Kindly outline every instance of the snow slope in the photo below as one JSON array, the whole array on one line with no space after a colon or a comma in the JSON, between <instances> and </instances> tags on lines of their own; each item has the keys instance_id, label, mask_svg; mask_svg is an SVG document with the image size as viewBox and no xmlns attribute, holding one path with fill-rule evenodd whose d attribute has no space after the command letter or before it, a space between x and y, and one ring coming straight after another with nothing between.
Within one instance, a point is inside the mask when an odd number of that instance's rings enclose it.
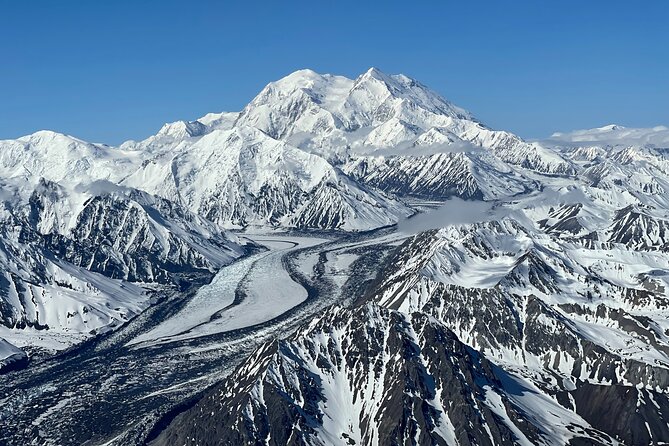
<instances>
[{"instance_id":1,"label":"snow slope","mask_svg":"<svg viewBox=\"0 0 669 446\"><path fill-rule=\"evenodd\" d=\"M107 180L96 180L90 183L72 185L73 176L58 183L40 177L33 186L31 179L2 179L5 198L0 208L0 335L8 342L31 351L64 349L92 336L123 324L148 306L155 287L179 286L181 274L210 274L243 254L239 244L219 227L176 204L140 191L117 185ZM49 171L56 180L55 168Z\"/></svg>"},{"instance_id":2,"label":"snow slope","mask_svg":"<svg viewBox=\"0 0 669 446\"><path fill-rule=\"evenodd\" d=\"M223 226L278 225L297 227L336 229L368 229L392 224L410 212L405 206L393 199L358 185L317 155L310 154L270 137L252 127L236 127L230 130L215 130L194 141L181 143L180 150L163 153L147 161L135 172L123 181L124 185L140 188L187 206L199 214Z\"/></svg>"}]
</instances>

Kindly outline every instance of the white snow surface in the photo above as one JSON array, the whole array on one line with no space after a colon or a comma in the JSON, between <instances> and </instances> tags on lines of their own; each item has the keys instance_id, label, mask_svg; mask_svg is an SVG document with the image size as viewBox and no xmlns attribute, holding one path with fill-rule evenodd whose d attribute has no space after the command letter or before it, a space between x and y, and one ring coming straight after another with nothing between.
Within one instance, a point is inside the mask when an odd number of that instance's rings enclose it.
<instances>
[{"instance_id":1,"label":"white snow surface","mask_svg":"<svg viewBox=\"0 0 669 446\"><path fill-rule=\"evenodd\" d=\"M283 256L291 251L317 245L328 241L318 238L283 236L277 233L269 235L247 234L246 237L267 248L269 250L249 256L221 269L211 283L200 288L196 294L178 314L163 322L153 329L133 339L129 344L145 346L225 332L256 325L270 320L281 315L305 300L308 292L302 286L291 279L282 262ZM244 296L242 302L234 303L239 285Z\"/></svg>"}]
</instances>

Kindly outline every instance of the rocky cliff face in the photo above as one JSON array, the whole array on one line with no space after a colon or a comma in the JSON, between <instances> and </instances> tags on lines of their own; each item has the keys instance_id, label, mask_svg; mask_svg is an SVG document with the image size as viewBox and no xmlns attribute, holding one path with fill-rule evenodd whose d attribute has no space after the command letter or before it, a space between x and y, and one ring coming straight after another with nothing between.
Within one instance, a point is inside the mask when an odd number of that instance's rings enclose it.
<instances>
[{"instance_id":1,"label":"rocky cliff face","mask_svg":"<svg viewBox=\"0 0 669 446\"><path fill-rule=\"evenodd\" d=\"M225 382L212 391L189 412L177 418L171 428L158 439L155 444L189 444L212 445L250 444L359 444L513 444L518 438L534 444L542 439L542 428L527 422L525 413L505 391L530 391L519 386L508 374L462 343L443 325L422 314L408 315L369 304L353 309L333 309L288 340L267 345L255 353ZM554 411L566 412L555 403Z\"/></svg>"}]
</instances>

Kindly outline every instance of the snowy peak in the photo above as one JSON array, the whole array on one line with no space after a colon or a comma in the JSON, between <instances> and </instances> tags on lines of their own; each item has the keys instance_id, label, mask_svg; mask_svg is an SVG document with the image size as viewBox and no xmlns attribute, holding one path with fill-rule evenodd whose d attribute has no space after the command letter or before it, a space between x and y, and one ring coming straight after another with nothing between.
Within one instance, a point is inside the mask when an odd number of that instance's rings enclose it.
<instances>
[{"instance_id":1,"label":"snowy peak","mask_svg":"<svg viewBox=\"0 0 669 446\"><path fill-rule=\"evenodd\" d=\"M503 162L542 173L562 175L573 175L575 169L558 153L536 143L528 143L511 133L492 130L482 125L468 112L452 104L433 91L413 79L403 75L387 75L374 67L355 79L339 76L321 75L309 70L301 70L270 84L242 111L236 125L256 127L273 138L285 140L298 147L337 162L353 154L364 156L398 155L398 151L423 142L434 145L434 152L451 152L450 143L475 146L492 151Z\"/></svg>"},{"instance_id":2,"label":"snowy peak","mask_svg":"<svg viewBox=\"0 0 669 446\"><path fill-rule=\"evenodd\" d=\"M320 75L310 70L301 70L269 84L247 105L240 115L236 125L251 126L256 127L274 138L282 138L291 133L299 131L310 132L323 132L341 125L333 115L329 103L335 103L350 86L351 80L338 76Z\"/></svg>"},{"instance_id":3,"label":"snowy peak","mask_svg":"<svg viewBox=\"0 0 669 446\"><path fill-rule=\"evenodd\" d=\"M328 74L320 74L310 69L300 69L278 80L268 84L263 91L269 90L286 93L297 90L301 90L315 94L321 93L338 80L342 82L345 78Z\"/></svg>"},{"instance_id":4,"label":"snowy peak","mask_svg":"<svg viewBox=\"0 0 669 446\"><path fill-rule=\"evenodd\" d=\"M404 100L415 106L425 109L433 113L439 114L459 119L470 120L475 120L470 113L452 104L444 99L435 92L431 90L414 79L402 74L394 75L388 75L375 68L370 68L367 72L357 78L354 85L353 89L360 89L364 88L370 91L379 90L395 98Z\"/></svg>"},{"instance_id":5,"label":"snowy peak","mask_svg":"<svg viewBox=\"0 0 669 446\"><path fill-rule=\"evenodd\" d=\"M554 133L546 142L550 144L558 145L607 146L643 146L648 145L665 148L669 146L669 128L665 126L659 126L647 128L633 128L613 124L591 129L577 130L565 133Z\"/></svg>"},{"instance_id":6,"label":"snowy peak","mask_svg":"<svg viewBox=\"0 0 669 446\"><path fill-rule=\"evenodd\" d=\"M438 114L460 119L473 119L469 113L449 103L430 90L409 77L402 75L386 75L374 67L354 80L340 76L322 75L309 70L300 70L268 85L243 111L240 122L257 126L274 137L283 137L294 131L331 131L335 129L349 131L368 126L380 124L393 117L398 118L416 109L421 109L428 113ZM290 130L288 126L297 126L297 130Z\"/></svg>"},{"instance_id":7,"label":"snowy peak","mask_svg":"<svg viewBox=\"0 0 669 446\"><path fill-rule=\"evenodd\" d=\"M70 136L50 131L41 131L13 140L0 141L0 177L22 179L34 184L42 177L52 181L69 183L73 184L101 179L116 181L124 175L128 168L133 169L137 160L137 154L99 144L92 144Z\"/></svg>"},{"instance_id":8,"label":"snowy peak","mask_svg":"<svg viewBox=\"0 0 669 446\"><path fill-rule=\"evenodd\" d=\"M220 113L209 113L202 117L197 120L199 122L205 125L210 129L219 129L226 130L231 129L240 114L236 112L222 112Z\"/></svg>"},{"instance_id":9,"label":"snowy peak","mask_svg":"<svg viewBox=\"0 0 669 446\"><path fill-rule=\"evenodd\" d=\"M85 142L68 135L61 133L49 130L41 130L28 135L19 138L17 140L36 145L52 143L56 144L60 144L74 142L85 143Z\"/></svg>"},{"instance_id":10,"label":"snowy peak","mask_svg":"<svg viewBox=\"0 0 669 446\"><path fill-rule=\"evenodd\" d=\"M166 124L159 130L158 135L169 137L176 139L182 139L190 137L199 136L203 135L207 130L207 126L199 121L177 121L175 122Z\"/></svg>"},{"instance_id":11,"label":"snowy peak","mask_svg":"<svg viewBox=\"0 0 669 446\"><path fill-rule=\"evenodd\" d=\"M23 136L13 141L9 140L0 142L0 144L14 142L22 143L27 150L29 149L35 152L44 152L48 151L53 154L57 151L63 152L68 151L82 151L87 150L92 152L96 150L102 152L108 146L92 144L72 136L61 133L48 130L41 130L29 135Z\"/></svg>"},{"instance_id":12,"label":"snowy peak","mask_svg":"<svg viewBox=\"0 0 669 446\"><path fill-rule=\"evenodd\" d=\"M384 81L388 79L390 79L391 78L380 71L380 70L374 67L370 67L366 72L359 76L359 78L369 78L378 79Z\"/></svg>"}]
</instances>

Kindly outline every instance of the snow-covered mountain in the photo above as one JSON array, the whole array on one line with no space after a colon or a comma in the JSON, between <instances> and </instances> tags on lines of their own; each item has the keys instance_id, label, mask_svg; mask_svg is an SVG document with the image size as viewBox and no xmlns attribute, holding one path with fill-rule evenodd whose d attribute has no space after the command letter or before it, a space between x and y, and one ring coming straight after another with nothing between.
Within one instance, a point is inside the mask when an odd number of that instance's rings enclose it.
<instances>
[{"instance_id":1,"label":"snow-covered mountain","mask_svg":"<svg viewBox=\"0 0 669 446\"><path fill-rule=\"evenodd\" d=\"M376 280L353 308L334 308L285 340L266 344L193 407L175 419L154 444L191 442L206 444L653 444L669 440L669 336L669 258L667 254L669 207L664 193L669 179L662 136L640 132L634 141L627 131L601 145L601 140L545 143L538 145L569 164L569 175L551 175L500 158L492 149L419 154L432 162L437 172L450 172L447 164L461 155L488 157L488 164L477 165L491 180L459 182L457 176L443 181L457 192L440 194L498 201L468 223L450 224L409 237L381 266ZM422 177L427 182L438 175L394 154L384 157L377 155L348 155L349 174L367 183L399 195L422 195ZM451 200L437 215L464 213L460 203ZM492 192L517 184L518 190L504 194ZM452 172L467 172L463 165Z\"/></svg>"},{"instance_id":2,"label":"snow-covered mountain","mask_svg":"<svg viewBox=\"0 0 669 446\"><path fill-rule=\"evenodd\" d=\"M267 344L246 360L231 376L173 422L154 443L160 445L192 441L198 444L491 444L648 444L668 438L669 378L669 301L665 290L669 285L669 260L659 244L640 244L618 239L614 229L636 212L624 209L614 214L614 221L594 232L611 237L585 248L579 234L586 233L572 223L559 224L579 217L581 206L551 212L551 217L534 223L527 214L425 232L409 238L387 261L370 293L353 308L333 308L288 339ZM632 238L646 239L646 232L630 231Z\"/></svg>"},{"instance_id":3,"label":"snow-covered mountain","mask_svg":"<svg viewBox=\"0 0 669 446\"><path fill-rule=\"evenodd\" d=\"M420 83L403 75L387 75L373 68L355 79L319 74L309 70L300 70L266 86L240 113L210 113L197 120L166 123L157 134L142 141L128 141L117 148L91 143L45 130L16 140L0 142L0 172L3 178L21 179L33 185L41 178L60 184L78 185L102 180L146 191L179 204L224 227L267 225L302 228L362 230L393 224L413 212L399 200L404 196L441 199L454 195L462 198L494 199L516 195L538 186L530 174L574 175L574 163L538 143L525 142L511 133L488 129L466 111L454 105Z\"/></svg>"},{"instance_id":4,"label":"snow-covered mountain","mask_svg":"<svg viewBox=\"0 0 669 446\"><path fill-rule=\"evenodd\" d=\"M495 131L486 127L461 108L455 106L418 82L403 75L388 76L373 68L354 80L339 76L321 75L308 70L299 71L267 86L241 113L237 124L251 125L274 137L287 141L303 150L323 156L363 183L391 193L429 198L442 198L454 195L463 198L495 198L512 195L526 190L529 181L516 171L518 167L548 174L574 174L574 167L557 153L536 143L528 143L507 132Z\"/></svg>"},{"instance_id":5,"label":"snow-covered mountain","mask_svg":"<svg viewBox=\"0 0 669 446\"><path fill-rule=\"evenodd\" d=\"M90 143L65 135L47 131L41 131L18 140L0 141L0 175L2 206L0 210L0 322L0 337L19 347L31 350L59 350L123 323L149 306L155 285L178 284L178 274L205 271L209 274L243 254L239 245L218 226L200 217L178 204L119 184L141 164L143 153Z\"/></svg>"},{"instance_id":6,"label":"snow-covered mountain","mask_svg":"<svg viewBox=\"0 0 669 446\"><path fill-rule=\"evenodd\" d=\"M245 254L232 229L277 229L330 231L352 245L345 255L310 243L302 259L274 253L271 264L250 258L262 269L282 265L309 306L317 290L331 290L350 263L373 251L373 259L351 275L377 272L342 299L354 305L335 306L304 323L296 333L264 344L229 376L178 417L155 440L156 444L440 444L644 444L669 442L669 170L668 128L628 129L618 126L556 134L546 141L531 142L505 131L493 130L425 86L405 75L387 75L373 68L354 79L300 70L266 86L243 110L165 124L154 136L112 147L46 131L0 144L0 369L24 366L34 349L59 350L121 325L156 301L155 293L182 290ZM240 268L240 289L221 281L233 308L249 286ZM438 203L440 210L420 216L430 223L412 231L410 214ZM308 270L320 272L325 286L306 288ZM399 229L367 232L399 223Z\"/></svg>"},{"instance_id":7,"label":"snow-covered mountain","mask_svg":"<svg viewBox=\"0 0 669 446\"><path fill-rule=\"evenodd\" d=\"M490 130L477 121L467 112L453 105L419 83L402 75L387 76L374 68L354 80L302 70L270 84L239 113L208 115L196 121L182 121L165 125L157 135L140 142L128 142L121 149L144 153L146 158L134 173L123 179L123 183L184 204L195 212L223 225L238 227L267 224L299 228L366 229L393 224L412 212L393 197L407 196L435 199L452 197L493 199L515 195L536 187L536 182L523 173L529 169L548 174L573 174L573 165L558 154L535 143L528 143L509 133Z\"/></svg>"},{"instance_id":8,"label":"snow-covered mountain","mask_svg":"<svg viewBox=\"0 0 669 446\"><path fill-rule=\"evenodd\" d=\"M194 273L212 273L241 255L243 251L236 241L214 224L167 200L101 180L75 188L53 182L42 177L29 195L24 197L26 184L21 181L19 186L9 181L3 184L3 191L7 196L0 214L0 322L0 336L22 348L56 350L67 347L101 331L118 326L147 307L156 285L179 285L182 276Z\"/></svg>"},{"instance_id":9,"label":"snow-covered mountain","mask_svg":"<svg viewBox=\"0 0 669 446\"><path fill-rule=\"evenodd\" d=\"M274 225L303 228L338 229L369 229L393 224L411 212L406 206L394 199L359 184L321 157L298 149L280 140L275 140L256 128L236 126L228 130L216 129L195 140L183 141L174 149L161 151L155 156L148 159L133 173L123 180L122 184L142 189L186 206L198 214L223 226Z\"/></svg>"},{"instance_id":10,"label":"snow-covered mountain","mask_svg":"<svg viewBox=\"0 0 669 446\"><path fill-rule=\"evenodd\" d=\"M352 445L395 444L474 444L489 445L512 444L564 444L572 437L610 442L609 436L588 426L585 420L539 392L537 388L496 366L477 351L463 344L452 331L438 321L420 313L406 314L369 304L353 309L334 308L289 339L269 344L257 351L225 381L174 422L156 441L155 445L188 444L295 444Z\"/></svg>"}]
</instances>

